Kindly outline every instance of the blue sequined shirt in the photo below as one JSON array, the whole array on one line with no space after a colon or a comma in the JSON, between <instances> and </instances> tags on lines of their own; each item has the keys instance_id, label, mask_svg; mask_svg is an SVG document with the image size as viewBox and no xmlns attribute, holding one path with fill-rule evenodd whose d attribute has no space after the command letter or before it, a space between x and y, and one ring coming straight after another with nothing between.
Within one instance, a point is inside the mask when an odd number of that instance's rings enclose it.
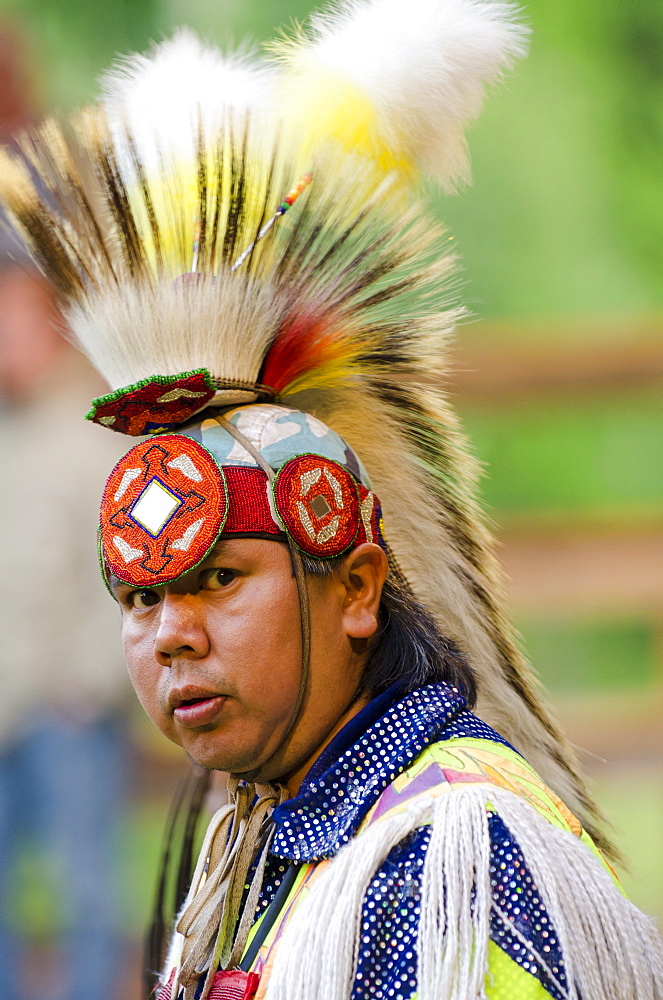
<instances>
[{"instance_id":1,"label":"blue sequined shirt","mask_svg":"<svg viewBox=\"0 0 663 1000\"><path fill-rule=\"evenodd\" d=\"M297 795L274 810L275 831L262 889L259 914L270 904L290 863L313 862L333 857L355 834L364 818L381 794L430 744L466 737L510 745L469 710L463 695L446 684L433 684L400 696L396 685L372 701L340 731L309 771ZM431 830L425 826L406 837L390 854L369 885L363 904L360 956L351 1000L410 1000L417 993L417 964L416 953L422 872ZM491 838L491 881L495 903L516 927L517 935L495 916L491 921L491 940L529 976L523 978L532 985L531 997L549 996L561 1000L566 989L564 964L557 938L518 845L498 815L492 815L489 822ZM543 954L547 955L546 967L554 973L555 983L537 959Z\"/></svg>"}]
</instances>

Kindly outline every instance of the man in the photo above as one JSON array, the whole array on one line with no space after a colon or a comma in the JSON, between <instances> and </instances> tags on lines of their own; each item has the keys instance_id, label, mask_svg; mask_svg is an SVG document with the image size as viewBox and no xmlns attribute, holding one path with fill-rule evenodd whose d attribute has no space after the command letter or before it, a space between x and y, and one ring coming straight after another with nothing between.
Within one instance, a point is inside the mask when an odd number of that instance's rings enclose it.
<instances>
[{"instance_id":1,"label":"man","mask_svg":"<svg viewBox=\"0 0 663 1000\"><path fill-rule=\"evenodd\" d=\"M95 401L88 417L117 431L146 436L113 469L101 501L100 552L104 578L122 610L124 648L137 691L155 724L205 767L230 771L229 802L212 817L163 968L159 998L265 997L269 1000L365 998L660 998L663 973L656 937L646 919L623 898L595 844L606 846L570 749L539 701L501 609L499 574L473 494L475 471L441 386L444 342L460 310L439 308L439 290L453 263L440 255L441 235L418 200L413 181L424 170L449 187L467 171L462 127L478 112L482 91L523 49L523 33L510 6L474 0L418 0L410 5L376 0L342 5L281 51L281 69L220 58L187 34L119 66L106 80L104 104L64 130L48 124L29 151L56 204L39 199L14 161L4 161L4 196L18 226L60 291L73 331L115 390Z\"/></svg>"}]
</instances>

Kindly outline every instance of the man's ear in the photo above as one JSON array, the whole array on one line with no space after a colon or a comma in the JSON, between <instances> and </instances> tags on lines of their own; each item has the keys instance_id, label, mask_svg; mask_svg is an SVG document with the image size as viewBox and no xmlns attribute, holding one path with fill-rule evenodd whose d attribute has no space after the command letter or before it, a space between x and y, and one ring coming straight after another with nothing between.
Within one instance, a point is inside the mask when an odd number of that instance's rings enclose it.
<instances>
[{"instance_id":1,"label":"man's ear","mask_svg":"<svg viewBox=\"0 0 663 1000\"><path fill-rule=\"evenodd\" d=\"M375 543L363 543L345 557L340 568L339 577L345 589L342 611L343 621L346 634L352 639L365 639L370 637L377 631L377 619L382 590L388 571L388 564L385 552Z\"/></svg>"}]
</instances>

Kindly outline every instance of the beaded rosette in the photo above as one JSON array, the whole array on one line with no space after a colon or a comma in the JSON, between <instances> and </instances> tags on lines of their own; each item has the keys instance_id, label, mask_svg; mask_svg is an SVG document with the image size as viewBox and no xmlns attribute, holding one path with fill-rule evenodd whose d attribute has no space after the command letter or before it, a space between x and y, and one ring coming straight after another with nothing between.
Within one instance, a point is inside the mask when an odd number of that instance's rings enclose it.
<instances>
[{"instance_id":1,"label":"beaded rosette","mask_svg":"<svg viewBox=\"0 0 663 1000\"><path fill-rule=\"evenodd\" d=\"M120 460L109 477L102 500L100 526L100 544L104 573L132 586L157 586L173 581L205 559L220 536L288 537L300 550L317 558L333 558L366 541L384 544L380 504L376 496L340 464L321 455L301 454L282 465L271 484L262 468L220 464L209 449L185 434L164 434L136 445Z\"/></svg>"},{"instance_id":2,"label":"beaded rosette","mask_svg":"<svg viewBox=\"0 0 663 1000\"><path fill-rule=\"evenodd\" d=\"M282 466L274 480L273 489L274 506L290 538L300 549L317 558L332 558L361 543L382 540L380 505L373 493L357 482L348 471L336 463L317 455L308 454L295 457Z\"/></svg>"},{"instance_id":3,"label":"beaded rosette","mask_svg":"<svg viewBox=\"0 0 663 1000\"><path fill-rule=\"evenodd\" d=\"M202 560L217 540L225 524L228 508L228 494L224 475L211 454L194 440L177 435L162 435L157 440L144 442L131 449L118 463L108 479L102 500L100 522L102 551L107 570L122 581L136 586L161 584L176 578Z\"/></svg>"}]
</instances>

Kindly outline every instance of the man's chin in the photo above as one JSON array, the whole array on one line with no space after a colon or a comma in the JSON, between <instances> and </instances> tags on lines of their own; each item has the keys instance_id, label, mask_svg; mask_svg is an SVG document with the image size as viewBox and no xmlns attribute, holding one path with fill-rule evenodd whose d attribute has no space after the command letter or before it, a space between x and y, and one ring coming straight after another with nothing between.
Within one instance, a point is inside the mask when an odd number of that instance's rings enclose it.
<instances>
[{"instance_id":1,"label":"man's chin","mask_svg":"<svg viewBox=\"0 0 663 1000\"><path fill-rule=\"evenodd\" d=\"M275 782L287 775L297 763L300 756L305 757L306 753L294 755L289 739L281 746L281 725L266 732L260 728L254 735L252 740L248 740L246 729L233 738L233 732L222 731L221 727L195 731L181 727L170 737L181 746L192 760L206 769L224 771L246 781Z\"/></svg>"},{"instance_id":2,"label":"man's chin","mask_svg":"<svg viewBox=\"0 0 663 1000\"><path fill-rule=\"evenodd\" d=\"M247 780L255 780L253 775L261 771L269 757L270 751L263 748L244 748L220 746L211 739L202 736L195 740L181 739L180 744L191 759L196 763L209 770L219 770Z\"/></svg>"}]
</instances>

